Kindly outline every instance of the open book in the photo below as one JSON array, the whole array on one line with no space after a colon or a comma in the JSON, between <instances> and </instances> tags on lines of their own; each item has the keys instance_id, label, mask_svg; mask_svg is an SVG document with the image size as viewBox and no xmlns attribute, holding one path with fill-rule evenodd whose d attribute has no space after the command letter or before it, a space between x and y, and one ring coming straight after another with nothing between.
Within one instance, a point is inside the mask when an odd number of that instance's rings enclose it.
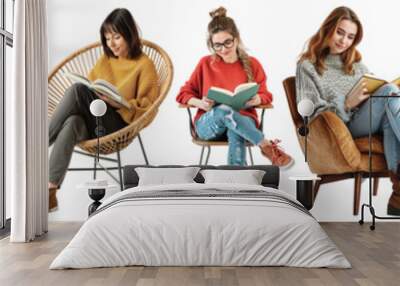
<instances>
[{"instance_id":1,"label":"open book","mask_svg":"<svg viewBox=\"0 0 400 286\"><path fill-rule=\"evenodd\" d=\"M353 86L351 90L349 92L347 96L352 96L356 90L358 90L362 88L362 82L364 81L366 85L365 87L367 90L367 94L371 94L385 84L390 83L387 81L370 74L364 74ZM399 77L390 82L391 83L393 83L400 87L400 77Z\"/></svg>"},{"instance_id":2,"label":"open book","mask_svg":"<svg viewBox=\"0 0 400 286\"><path fill-rule=\"evenodd\" d=\"M129 109L130 109L130 104L121 96L116 87L107 81L102 79L96 79L95 81L91 82L90 80L83 76L79 74L71 72L65 72L64 75L69 79L74 82L82 83L94 91L98 93L106 96L110 99L124 106Z\"/></svg>"},{"instance_id":3,"label":"open book","mask_svg":"<svg viewBox=\"0 0 400 286\"><path fill-rule=\"evenodd\" d=\"M213 100L218 103L227 105L232 107L233 109L238 110L245 108L245 103L251 98L257 94L259 87L258 83L251 82L253 83L246 83L238 85L233 92L222 88L216 87L211 87L208 92L207 97Z\"/></svg>"}]
</instances>

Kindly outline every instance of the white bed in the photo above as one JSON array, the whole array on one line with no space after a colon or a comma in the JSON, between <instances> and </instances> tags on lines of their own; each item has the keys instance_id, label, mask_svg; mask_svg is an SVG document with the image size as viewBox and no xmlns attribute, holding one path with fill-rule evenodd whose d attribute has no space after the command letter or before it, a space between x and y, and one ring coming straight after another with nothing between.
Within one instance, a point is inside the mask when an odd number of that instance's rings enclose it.
<instances>
[{"instance_id":1,"label":"white bed","mask_svg":"<svg viewBox=\"0 0 400 286\"><path fill-rule=\"evenodd\" d=\"M116 194L106 200L95 214L87 220L73 239L51 264L49 269L109 267L135 265L158 266L278 266L349 268L350 264L313 217L292 197L282 191L264 186L229 184L200 184L195 183L136 187Z\"/></svg>"}]
</instances>

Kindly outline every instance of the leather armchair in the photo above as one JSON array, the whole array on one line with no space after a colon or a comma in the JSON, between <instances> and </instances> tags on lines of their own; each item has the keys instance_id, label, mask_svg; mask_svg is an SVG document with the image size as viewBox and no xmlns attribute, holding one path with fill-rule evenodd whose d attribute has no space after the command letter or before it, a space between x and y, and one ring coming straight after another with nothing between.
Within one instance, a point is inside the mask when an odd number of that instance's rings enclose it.
<instances>
[{"instance_id":1,"label":"leather armchair","mask_svg":"<svg viewBox=\"0 0 400 286\"><path fill-rule=\"evenodd\" d=\"M316 182L314 189L314 197L318 193L320 185L341 180L354 178L354 193L353 214L358 215L360 203L361 179L369 176L369 142L368 137L353 139L347 127L341 119L333 112L329 111L325 111L320 114L309 123L309 129L307 147L308 165L311 171L321 177L321 180ZM382 138L378 136L372 136L372 175L374 179L373 190L375 196L377 193L379 177L388 177L388 172L386 162L384 156ZM295 80L294 76L283 80L283 84L287 98L291 114L300 146L304 154L304 137L300 135L297 131L303 124L303 119L297 111Z\"/></svg>"}]
</instances>

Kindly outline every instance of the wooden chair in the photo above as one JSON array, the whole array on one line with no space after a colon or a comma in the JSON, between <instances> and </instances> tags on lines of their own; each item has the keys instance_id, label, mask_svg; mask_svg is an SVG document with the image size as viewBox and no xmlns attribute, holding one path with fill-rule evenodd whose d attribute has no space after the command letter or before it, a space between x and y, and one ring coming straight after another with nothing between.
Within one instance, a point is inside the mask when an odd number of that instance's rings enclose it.
<instances>
[{"instance_id":1,"label":"wooden chair","mask_svg":"<svg viewBox=\"0 0 400 286\"><path fill-rule=\"evenodd\" d=\"M360 201L361 182L363 177L369 177L369 144L368 137L353 139L347 127L341 119L333 112L329 111L325 111L318 115L309 125L308 144L307 149L308 161L308 165L311 171L321 177L321 180L316 182L314 189L314 195L317 195L320 185L328 183L347 179L354 178L354 191L353 214L357 215L359 211ZM373 194L377 195L378 186L380 177L388 177L388 172L386 162L384 156L382 138L378 136L372 136L372 167L373 187ZM304 137L299 135L298 130L303 124L303 119L297 111L295 81L295 77L289 77L283 81L283 84L299 143L304 153Z\"/></svg>"},{"instance_id":2,"label":"wooden chair","mask_svg":"<svg viewBox=\"0 0 400 286\"><path fill-rule=\"evenodd\" d=\"M211 152L211 147L216 146L228 146L228 140L213 141L209 141L200 139L197 135L195 129L194 122L194 118L191 111L191 108L196 108L198 107L183 104L179 104L179 108L186 108L188 113L189 121L189 126L190 134L192 138L192 142L196 145L202 147L199 161L199 165L207 165L208 163ZM256 109L261 110L261 117L259 129L263 132L263 122L265 110L273 108L272 103L267 105L261 105L256 107ZM246 148L247 146L250 159L251 165L254 165L254 162L252 154L251 147L254 145L249 142L246 142ZM205 161L203 164L204 154L204 150L207 149L207 154L205 157Z\"/></svg>"},{"instance_id":3,"label":"wooden chair","mask_svg":"<svg viewBox=\"0 0 400 286\"><path fill-rule=\"evenodd\" d=\"M167 53L159 46L149 41L142 40L143 47L143 51L153 62L158 75L158 83L160 87L160 93L158 97L151 107L146 112L133 122L124 128L100 138L100 145L99 152L104 155L117 153L117 159L105 157L101 157L101 159L117 163L119 167L111 167L104 170L115 180L120 182L122 189L122 180L120 151L126 147L137 137L146 163L149 164L140 135L140 131L151 123L158 111L159 106L165 98L170 88L173 76L173 65ZM48 77L48 118L50 118L65 92L64 91L73 83L63 75L66 71L73 72L86 76L95 64L98 59L103 53L101 42L96 42L76 51L55 67ZM79 143L79 148L85 152L74 150L78 153L95 158L97 147L97 139L91 139ZM96 177L96 163L94 168L71 168L68 170L77 171L94 171L94 177ZM114 177L108 170L112 170L118 169L119 173L119 180Z\"/></svg>"}]
</instances>

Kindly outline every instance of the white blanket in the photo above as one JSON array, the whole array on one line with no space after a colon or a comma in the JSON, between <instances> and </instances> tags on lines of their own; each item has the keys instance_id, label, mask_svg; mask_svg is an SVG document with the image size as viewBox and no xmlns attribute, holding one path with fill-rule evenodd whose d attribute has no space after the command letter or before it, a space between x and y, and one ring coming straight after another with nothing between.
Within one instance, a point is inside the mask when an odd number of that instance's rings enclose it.
<instances>
[{"instance_id":1,"label":"white blanket","mask_svg":"<svg viewBox=\"0 0 400 286\"><path fill-rule=\"evenodd\" d=\"M181 184L173 185L137 187L118 193L104 201L98 213L88 219L68 245L51 264L50 269L104 267L135 265L156 266L192 266L196 265L233 266L283 266L349 268L350 264L313 217L290 202L299 203L288 194L275 189L251 185L213 184ZM219 197L176 196L171 197L120 199L129 195L146 194L136 192L179 190L198 191L203 194L212 189L232 191L246 190L263 191L272 196L271 199L260 197L237 197L233 196ZM274 194L289 199L288 204L283 200L274 198Z\"/></svg>"}]
</instances>

